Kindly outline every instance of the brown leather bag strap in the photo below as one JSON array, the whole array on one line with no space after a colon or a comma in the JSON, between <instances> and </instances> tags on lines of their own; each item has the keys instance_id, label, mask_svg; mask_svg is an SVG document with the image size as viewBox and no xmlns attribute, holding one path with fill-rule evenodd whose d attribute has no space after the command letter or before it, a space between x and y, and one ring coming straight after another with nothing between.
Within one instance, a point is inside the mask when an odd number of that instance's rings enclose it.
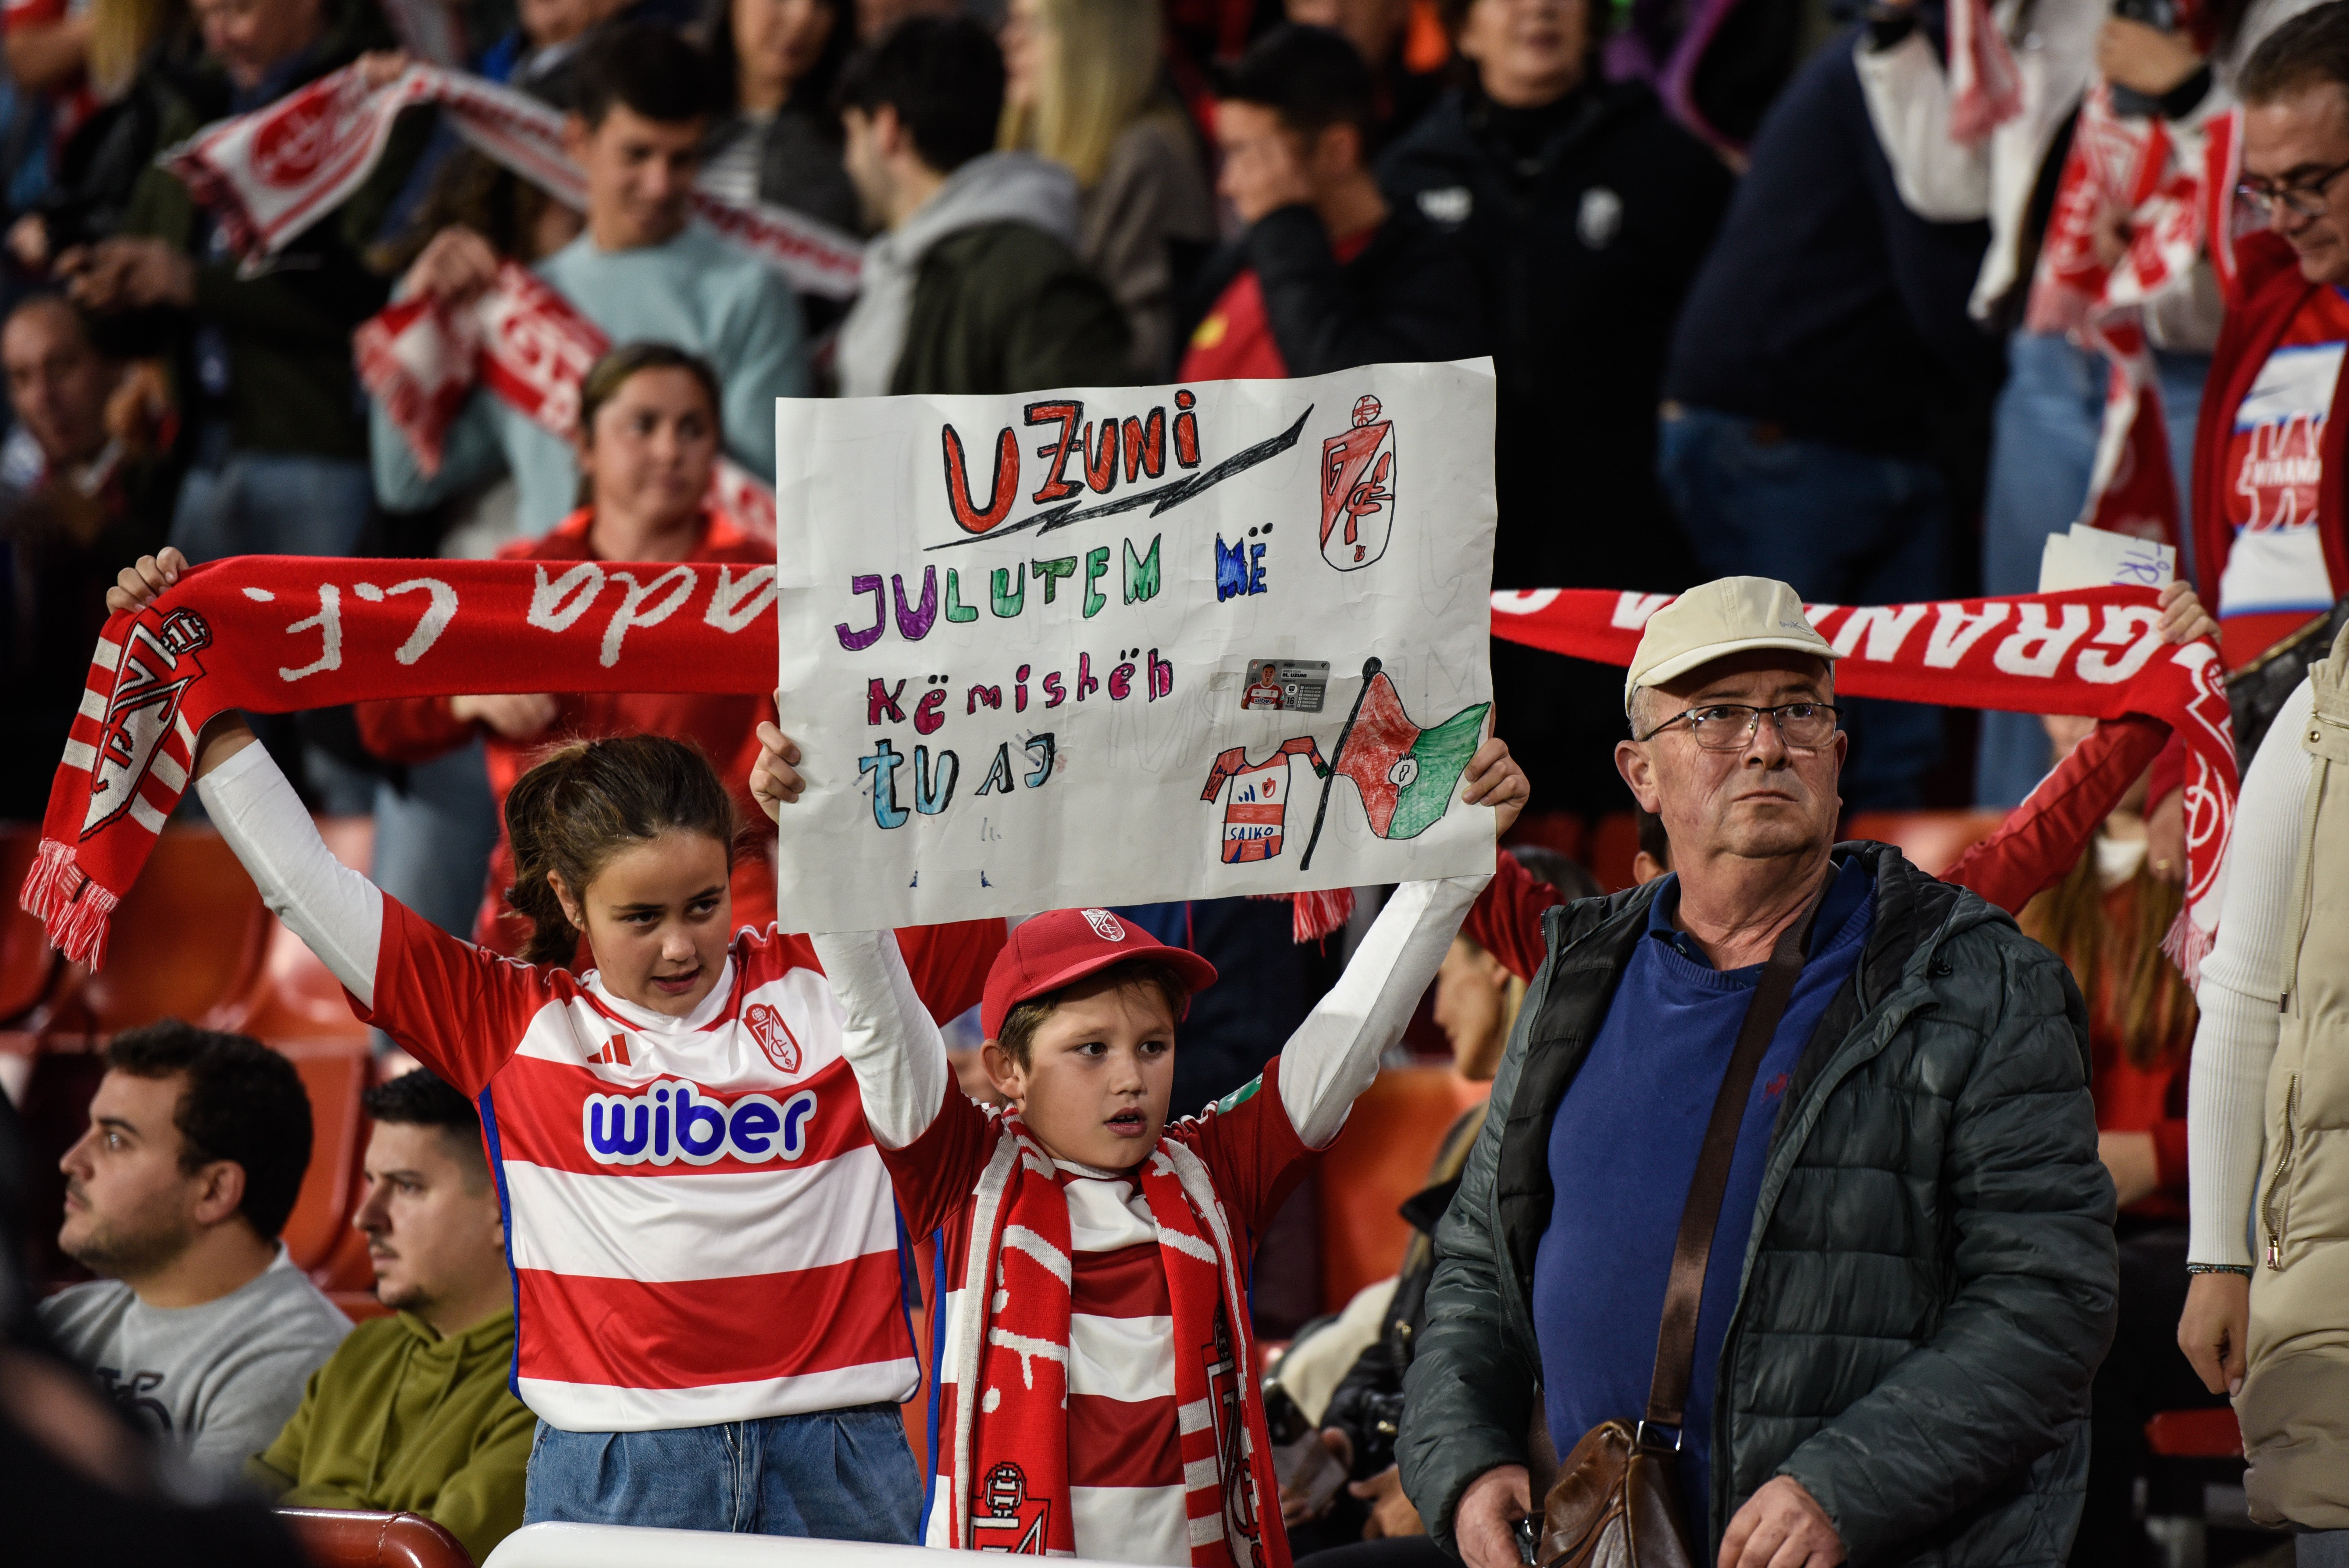
<instances>
[{"instance_id":1,"label":"brown leather bag strap","mask_svg":"<svg viewBox=\"0 0 2349 1568\"><path fill-rule=\"evenodd\" d=\"M1641 1442L1677 1449L1692 1375L1698 1319L1711 1248L1753 1083L1790 999L1804 965L1806 943L1821 901L1817 898L1783 932L1754 988L1713 1109L1679 1228L1664 1303L1648 1412L1638 1430ZM1650 1428L1670 1429L1669 1440L1660 1432L1651 1434Z\"/></svg>"}]
</instances>

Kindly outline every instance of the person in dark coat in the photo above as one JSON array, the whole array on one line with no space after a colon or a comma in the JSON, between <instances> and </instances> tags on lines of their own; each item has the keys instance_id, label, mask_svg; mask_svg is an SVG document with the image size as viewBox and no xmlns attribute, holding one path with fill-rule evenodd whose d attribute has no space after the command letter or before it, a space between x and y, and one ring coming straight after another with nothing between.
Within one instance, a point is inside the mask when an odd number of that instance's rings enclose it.
<instances>
[{"instance_id":1,"label":"person in dark coat","mask_svg":"<svg viewBox=\"0 0 2349 1568\"><path fill-rule=\"evenodd\" d=\"M1674 319L1730 201L1733 181L1726 167L1639 82L1605 82L1595 67L1605 12L1586 0L1444 0L1441 14L1472 74L1383 157L1378 173L1387 201L1461 239L1478 273L1498 377L1496 588L1578 587L1676 591L1696 577L1684 539L1655 478L1655 417ZM1597 665L1496 640L1492 647L1496 696L1508 717L1513 748L1545 788L1540 806L1598 814L1625 804L1609 757L1617 736L1607 692L1612 678Z\"/></svg>"},{"instance_id":2,"label":"person in dark coat","mask_svg":"<svg viewBox=\"0 0 2349 1568\"><path fill-rule=\"evenodd\" d=\"M2117 1288L2114 1184L2098 1156L2085 1005L2064 966L1972 892L1932 879L1882 843L1834 843L1845 738L1837 728L1831 648L1785 583L1743 576L1699 585L1649 620L1624 689L1631 736L1616 751L1626 781L1667 826L1674 870L1634 890L1547 913L1546 947L1495 1080L1489 1114L1435 1237L1436 1264L1405 1391L1398 1449L1402 1484L1438 1541L1471 1568L1517 1568L1515 1522L1539 1504L1526 1433L1537 1403L1562 1454L1603 1422L1645 1418L1683 1209L1765 959L1796 968L1780 1017L1749 1067L1696 1298L1685 1412L1650 1423L1647 1439L1676 1473L1692 1561L1734 1568L1929 1563L1946 1568L2062 1564L2081 1512L2091 1380L2115 1333Z\"/></svg>"},{"instance_id":3,"label":"person in dark coat","mask_svg":"<svg viewBox=\"0 0 2349 1568\"><path fill-rule=\"evenodd\" d=\"M1180 371L1183 379L1308 377L1374 363L1452 360L1487 353L1490 347L1475 271L1458 238L1441 232L1413 208L1392 206L1381 193L1364 158L1377 108L1371 74L1351 44L1330 29L1286 25L1267 35L1231 69L1219 90L1216 129L1225 160L1218 185L1247 228L1209 259L1193 294L1193 325Z\"/></svg>"}]
</instances>

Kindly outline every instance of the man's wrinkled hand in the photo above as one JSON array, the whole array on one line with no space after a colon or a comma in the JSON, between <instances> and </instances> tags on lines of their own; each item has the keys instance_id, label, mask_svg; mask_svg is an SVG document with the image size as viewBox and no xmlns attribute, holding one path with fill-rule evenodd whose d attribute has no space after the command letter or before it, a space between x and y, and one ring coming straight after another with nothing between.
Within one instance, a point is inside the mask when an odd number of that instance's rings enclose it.
<instances>
[{"instance_id":1,"label":"man's wrinkled hand","mask_svg":"<svg viewBox=\"0 0 2349 1568\"><path fill-rule=\"evenodd\" d=\"M1516 1532L1517 1522L1532 1511L1529 1472L1524 1465L1503 1465L1485 1471L1471 1484L1462 1497L1454 1516L1454 1535L1459 1553L1467 1568L1523 1568Z\"/></svg>"},{"instance_id":2,"label":"man's wrinkled hand","mask_svg":"<svg viewBox=\"0 0 2349 1568\"><path fill-rule=\"evenodd\" d=\"M1847 1551L1831 1521L1806 1489L1790 1476L1780 1475L1764 1483L1733 1516L1724 1536L1717 1568L1832 1568L1845 1560Z\"/></svg>"}]
</instances>

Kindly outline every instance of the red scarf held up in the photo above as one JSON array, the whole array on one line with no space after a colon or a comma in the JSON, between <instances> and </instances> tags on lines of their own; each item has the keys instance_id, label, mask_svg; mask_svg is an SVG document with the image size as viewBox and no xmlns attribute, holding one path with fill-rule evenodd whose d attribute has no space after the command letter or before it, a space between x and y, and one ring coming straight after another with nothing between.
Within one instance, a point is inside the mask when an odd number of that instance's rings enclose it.
<instances>
[{"instance_id":1,"label":"red scarf held up","mask_svg":"<svg viewBox=\"0 0 2349 1568\"><path fill-rule=\"evenodd\" d=\"M433 103L473 148L576 210L586 208L585 178L562 148L563 111L512 88L440 67L417 64L381 88L369 87L358 64L333 72L263 108L207 126L159 159L220 222L239 254L270 256L348 198L372 174L388 142L394 119L407 108ZM799 212L770 204L734 205L698 191L690 197L694 215L781 271L801 292L845 300L856 292L864 247L854 237Z\"/></svg>"},{"instance_id":2,"label":"red scarf held up","mask_svg":"<svg viewBox=\"0 0 2349 1568\"><path fill-rule=\"evenodd\" d=\"M583 377L610 347L608 336L557 291L526 268L510 260L502 263L495 283L481 297L456 310L425 295L394 303L356 329L353 346L360 380L399 431L428 476L440 470L447 432L477 386L484 387L541 428L567 442L577 428ZM776 537L772 487L721 454L704 502L764 542Z\"/></svg>"},{"instance_id":3,"label":"red scarf held up","mask_svg":"<svg viewBox=\"0 0 2349 1568\"><path fill-rule=\"evenodd\" d=\"M194 567L146 611L111 615L100 638L48 802L37 857L22 892L22 907L44 921L50 943L78 963L102 965L108 917L133 882L188 783L195 739L207 720L222 711L285 712L380 698L475 693L649 692L757 694L772 689L777 631L773 567L657 563L353 560L253 555Z\"/></svg>"},{"instance_id":4,"label":"red scarf held up","mask_svg":"<svg viewBox=\"0 0 2349 1568\"><path fill-rule=\"evenodd\" d=\"M956 1547L1039 1555L1075 1554L1069 1476L1069 1367L1075 1265L1068 1204L1059 1170L1012 1112L1002 1119L1001 1142L972 1196L977 1206L957 1328L962 1338L952 1364L975 1370L957 1391L955 1430L944 1434L954 1505L952 1542ZM1169 1295L1193 1568L1289 1568L1285 1533L1270 1524L1280 1506L1268 1432L1255 1380L1242 1268L1205 1165L1181 1143L1164 1139L1133 1177L1156 1227Z\"/></svg>"},{"instance_id":5,"label":"red scarf held up","mask_svg":"<svg viewBox=\"0 0 2349 1568\"><path fill-rule=\"evenodd\" d=\"M2218 652L2207 640L2173 647L2161 640L2155 589L2106 587L2046 594L1875 607L1806 605L1812 625L1843 655L1834 670L1837 694L2022 712L2092 717L2099 728L2011 815L2006 824L1949 874L2011 912L2070 870L2093 831L2175 731L2184 743L2188 876L2185 907L2164 946L2191 980L2215 936L2238 778ZM1647 619L1671 596L1596 590L1534 590L1495 593L1493 632L1505 639L1621 667L1630 665Z\"/></svg>"}]
</instances>

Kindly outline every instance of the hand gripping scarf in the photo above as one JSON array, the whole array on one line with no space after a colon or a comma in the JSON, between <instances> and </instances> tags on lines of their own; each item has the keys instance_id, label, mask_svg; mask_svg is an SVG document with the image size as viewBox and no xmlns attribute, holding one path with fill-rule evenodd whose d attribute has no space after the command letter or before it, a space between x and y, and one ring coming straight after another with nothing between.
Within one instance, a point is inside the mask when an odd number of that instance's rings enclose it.
<instances>
[{"instance_id":1,"label":"hand gripping scarf","mask_svg":"<svg viewBox=\"0 0 2349 1568\"><path fill-rule=\"evenodd\" d=\"M2206 641L2171 647L2159 637L2156 590L2108 587L2049 594L1871 607L1806 605L1812 624L1841 655L1834 676L1838 695L2097 718L2099 727L2017 808L2002 829L1944 875L2012 913L2069 871L2101 821L2175 732L2185 747L2184 793L2188 863L2186 903L2164 946L2191 981L2215 937L2238 776L2217 651ZM1629 666L1647 620L1670 595L1588 590L1537 590L1495 593L1493 634L1508 640L1619 666Z\"/></svg>"},{"instance_id":2,"label":"hand gripping scarf","mask_svg":"<svg viewBox=\"0 0 2349 1568\"><path fill-rule=\"evenodd\" d=\"M1000 1141L976 1190L970 1242L948 1363L960 1369L952 1432L937 1435L951 1501L950 1546L1042 1555L1075 1553L1068 1472L1068 1375L1074 1275L1069 1209L1058 1169L1012 1113L1002 1118ZM1288 1568L1285 1534L1264 1522L1278 1518L1278 1492L1260 1397L1255 1384L1241 1264L1206 1168L1188 1148L1164 1138L1135 1176L1156 1227L1171 1300L1179 1428L1193 1568Z\"/></svg>"},{"instance_id":3,"label":"hand gripping scarf","mask_svg":"<svg viewBox=\"0 0 2349 1568\"><path fill-rule=\"evenodd\" d=\"M219 220L238 253L266 258L342 203L369 177L384 151L400 110L434 102L465 139L482 153L574 208L585 208L585 178L562 149L563 112L522 92L440 67L418 64L380 88L369 86L357 64L329 74L257 111L213 123L160 159ZM855 238L803 214L770 204L734 205L698 191L691 199L696 216L784 273L797 290L831 298L850 298L856 291L864 247Z\"/></svg>"},{"instance_id":4,"label":"hand gripping scarf","mask_svg":"<svg viewBox=\"0 0 2349 1568\"><path fill-rule=\"evenodd\" d=\"M400 432L427 476L439 472L447 432L478 384L550 433L568 442L576 429L583 377L609 347L609 338L563 295L529 270L510 260L502 263L494 284L476 300L456 310L427 296L395 302L354 333L354 355L361 382ZM776 535L772 486L720 455L704 504L725 513L753 536L771 542Z\"/></svg>"},{"instance_id":5,"label":"hand gripping scarf","mask_svg":"<svg viewBox=\"0 0 2349 1568\"><path fill-rule=\"evenodd\" d=\"M193 568L146 611L111 616L98 645L47 810L37 857L22 892L23 908L45 921L50 942L75 962L102 964L108 918L133 882L188 783L195 740L206 721L226 709L284 712L380 698L469 693L586 692L762 693L772 689L775 666L774 568L698 564L359 560L251 556Z\"/></svg>"}]
</instances>

